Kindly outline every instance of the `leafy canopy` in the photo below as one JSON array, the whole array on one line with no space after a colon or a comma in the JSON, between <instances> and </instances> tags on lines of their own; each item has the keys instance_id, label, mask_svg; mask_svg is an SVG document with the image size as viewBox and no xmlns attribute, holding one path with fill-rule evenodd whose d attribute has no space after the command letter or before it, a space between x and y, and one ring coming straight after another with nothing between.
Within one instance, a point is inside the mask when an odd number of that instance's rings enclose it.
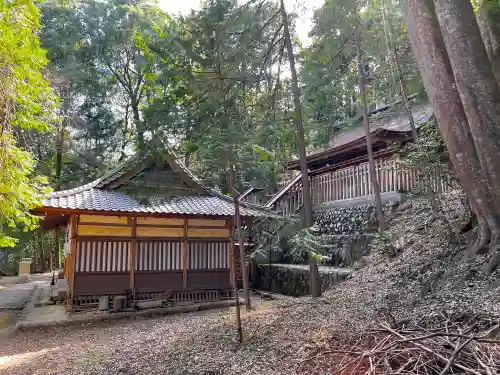
<instances>
[{"instance_id":1,"label":"leafy canopy","mask_svg":"<svg viewBox=\"0 0 500 375\"><path fill-rule=\"evenodd\" d=\"M9 235L17 225L27 230L35 228L38 218L29 211L40 205L43 195L48 192L45 186L46 180L33 176L35 162L29 152L23 150L19 147L17 138L30 129L41 131L49 130L50 121L54 120L52 114L57 102L48 82L41 74L47 63L45 51L41 46L37 34L40 26L38 9L31 0L9 0L0 2L0 127L0 247L13 247L17 241Z\"/></svg>"}]
</instances>

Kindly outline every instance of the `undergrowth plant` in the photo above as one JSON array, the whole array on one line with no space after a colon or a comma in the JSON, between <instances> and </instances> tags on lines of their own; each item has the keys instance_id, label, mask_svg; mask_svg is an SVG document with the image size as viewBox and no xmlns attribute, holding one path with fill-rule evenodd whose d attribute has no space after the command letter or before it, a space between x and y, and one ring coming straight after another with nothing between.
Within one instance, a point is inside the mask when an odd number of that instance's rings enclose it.
<instances>
[{"instance_id":1,"label":"undergrowth plant","mask_svg":"<svg viewBox=\"0 0 500 375\"><path fill-rule=\"evenodd\" d=\"M394 158L401 170L413 172L415 177L415 185L410 193L415 196L419 196L428 200L433 212L439 216L440 220L444 223L449 237L454 237L455 232L447 219L442 206L441 194L454 188L458 187L458 182L455 172L453 171L451 162L441 134L434 118L422 125L419 129L419 135L418 139L411 143L406 144L395 154Z\"/></svg>"}]
</instances>

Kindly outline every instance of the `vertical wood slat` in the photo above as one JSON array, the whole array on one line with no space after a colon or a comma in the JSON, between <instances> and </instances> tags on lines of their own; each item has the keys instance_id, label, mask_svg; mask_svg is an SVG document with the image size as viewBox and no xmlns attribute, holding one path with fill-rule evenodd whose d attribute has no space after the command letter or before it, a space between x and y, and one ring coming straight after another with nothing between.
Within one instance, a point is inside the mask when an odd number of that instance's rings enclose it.
<instances>
[{"instance_id":1,"label":"vertical wood slat","mask_svg":"<svg viewBox=\"0 0 500 375\"><path fill-rule=\"evenodd\" d=\"M379 167L380 175L379 181L380 185L380 188L381 192L384 192L386 187L385 186L386 179L385 166L384 160L379 160L380 169Z\"/></svg>"},{"instance_id":2,"label":"vertical wood slat","mask_svg":"<svg viewBox=\"0 0 500 375\"><path fill-rule=\"evenodd\" d=\"M391 187L391 177L390 164L389 160L384 160L384 164L385 164L384 168L386 176L386 181L385 192L390 191Z\"/></svg>"},{"instance_id":3,"label":"vertical wood slat","mask_svg":"<svg viewBox=\"0 0 500 375\"><path fill-rule=\"evenodd\" d=\"M137 241L134 263L134 271L166 271L183 270L183 265L182 255L183 247L183 241L165 241L161 240L143 241Z\"/></svg>"},{"instance_id":4,"label":"vertical wood slat","mask_svg":"<svg viewBox=\"0 0 500 375\"><path fill-rule=\"evenodd\" d=\"M352 178L352 189L351 187L352 194L352 198L355 198L357 195L357 182L356 169L354 166L351 170Z\"/></svg>"},{"instance_id":5,"label":"vertical wood slat","mask_svg":"<svg viewBox=\"0 0 500 375\"><path fill-rule=\"evenodd\" d=\"M368 175L368 179L367 183L368 187L368 195L372 195L373 188L372 187L372 178L373 178L370 167L368 166L367 165Z\"/></svg>"},{"instance_id":6,"label":"vertical wood slat","mask_svg":"<svg viewBox=\"0 0 500 375\"><path fill-rule=\"evenodd\" d=\"M135 217L133 217L132 220L132 238L134 238L130 241L129 258L129 264L130 280L129 285L130 283L130 288L134 296L135 296L135 269L134 264L136 249L136 245L137 243L135 239L137 230L136 231L137 225L137 221Z\"/></svg>"},{"instance_id":7,"label":"vertical wood slat","mask_svg":"<svg viewBox=\"0 0 500 375\"><path fill-rule=\"evenodd\" d=\"M356 175L356 196L362 196L361 191L361 180L360 171L360 167L358 164L356 167L355 165Z\"/></svg>"},{"instance_id":8,"label":"vertical wood slat","mask_svg":"<svg viewBox=\"0 0 500 375\"><path fill-rule=\"evenodd\" d=\"M381 175L380 179L381 183L381 192L385 192L387 189L387 177L386 166L386 162L383 158L381 161L380 159L380 167Z\"/></svg>"},{"instance_id":9,"label":"vertical wood slat","mask_svg":"<svg viewBox=\"0 0 500 375\"><path fill-rule=\"evenodd\" d=\"M226 225L230 234L229 240L229 244L227 253L228 261L228 266L230 273L230 283L232 288L236 287L235 273L234 264L235 266L234 247L234 234L233 221L232 219L228 219Z\"/></svg>"},{"instance_id":10,"label":"vertical wood slat","mask_svg":"<svg viewBox=\"0 0 500 375\"><path fill-rule=\"evenodd\" d=\"M376 173L378 184L379 182L380 191L383 192L384 190L384 180L383 165L383 161L381 160L376 160L377 168L376 166L377 171L377 175Z\"/></svg>"},{"instance_id":11,"label":"vertical wood slat","mask_svg":"<svg viewBox=\"0 0 500 375\"><path fill-rule=\"evenodd\" d=\"M188 254L189 261L187 265L187 270L210 269L224 269L228 268L229 261L228 258L228 247L229 243L225 241L216 242L196 241L191 241L189 244L189 256Z\"/></svg>"},{"instance_id":12,"label":"vertical wood slat","mask_svg":"<svg viewBox=\"0 0 500 375\"><path fill-rule=\"evenodd\" d=\"M349 191L348 186L348 170L344 170L342 174L343 174L343 186L344 184L343 191L343 199L347 199L349 198L348 191Z\"/></svg>"},{"instance_id":13,"label":"vertical wood slat","mask_svg":"<svg viewBox=\"0 0 500 375\"><path fill-rule=\"evenodd\" d=\"M343 170L338 172L339 173L340 193L339 195L340 199L345 199L345 185L344 172Z\"/></svg>"},{"instance_id":14,"label":"vertical wood slat","mask_svg":"<svg viewBox=\"0 0 500 375\"><path fill-rule=\"evenodd\" d=\"M130 255L130 241L123 240L115 241L91 240L81 239L77 241L79 250L75 262L75 272L125 272L129 271L132 263Z\"/></svg>"},{"instance_id":15,"label":"vertical wood slat","mask_svg":"<svg viewBox=\"0 0 500 375\"><path fill-rule=\"evenodd\" d=\"M187 290L187 275L188 255L188 248L189 246L187 241L188 221L187 219L184 219L184 224L182 245L182 259L183 281L183 288Z\"/></svg>"},{"instance_id":16,"label":"vertical wood slat","mask_svg":"<svg viewBox=\"0 0 500 375\"><path fill-rule=\"evenodd\" d=\"M386 192L390 190L390 173L389 164L388 160L382 159L384 164L383 171L384 169L385 179L385 188L383 192Z\"/></svg>"},{"instance_id":17,"label":"vertical wood slat","mask_svg":"<svg viewBox=\"0 0 500 375\"><path fill-rule=\"evenodd\" d=\"M365 165L366 181L366 195L371 195L372 186L371 181L371 176L370 169L368 165Z\"/></svg>"},{"instance_id":18,"label":"vertical wood slat","mask_svg":"<svg viewBox=\"0 0 500 375\"><path fill-rule=\"evenodd\" d=\"M391 175L391 184L390 191L395 191L396 189L395 172L394 160L390 160L389 164Z\"/></svg>"},{"instance_id":19,"label":"vertical wood slat","mask_svg":"<svg viewBox=\"0 0 500 375\"><path fill-rule=\"evenodd\" d=\"M334 200L332 192L333 192L333 173L331 172L329 173L328 184L328 200L330 201Z\"/></svg>"},{"instance_id":20,"label":"vertical wood slat","mask_svg":"<svg viewBox=\"0 0 500 375\"><path fill-rule=\"evenodd\" d=\"M339 200L343 199L343 184L342 175L342 171L338 171L336 172L337 176L338 190L338 194L337 196Z\"/></svg>"},{"instance_id":21,"label":"vertical wood slat","mask_svg":"<svg viewBox=\"0 0 500 375\"><path fill-rule=\"evenodd\" d=\"M72 308L74 296L74 286L75 270L76 260L78 256L77 243L75 236L77 235L78 221L78 215L72 215L70 219L71 230L70 247L70 269L69 292L70 297L68 301L68 308Z\"/></svg>"},{"instance_id":22,"label":"vertical wood slat","mask_svg":"<svg viewBox=\"0 0 500 375\"><path fill-rule=\"evenodd\" d=\"M402 190L409 190L413 189L417 181L418 176L415 170L401 167L396 161L387 158L383 159L375 159L375 175L372 177L368 162L347 168L316 175L310 177L312 203L318 204L331 201L356 198L356 197L373 195L372 182L372 178L377 178L381 192L397 191ZM297 184L290 189L287 195L278 204L285 216L294 213L303 203L303 187L300 179ZM440 173L435 173L430 176L431 185L435 190L440 192L446 190L447 186Z\"/></svg>"}]
</instances>

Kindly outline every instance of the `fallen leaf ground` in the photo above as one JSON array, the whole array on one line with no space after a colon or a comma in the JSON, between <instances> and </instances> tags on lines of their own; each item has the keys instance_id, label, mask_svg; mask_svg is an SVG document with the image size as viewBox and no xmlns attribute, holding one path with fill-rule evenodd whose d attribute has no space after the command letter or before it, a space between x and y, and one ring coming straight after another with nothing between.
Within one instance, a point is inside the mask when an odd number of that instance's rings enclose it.
<instances>
[{"instance_id":1,"label":"fallen leaf ground","mask_svg":"<svg viewBox=\"0 0 500 375\"><path fill-rule=\"evenodd\" d=\"M184 374L208 375L245 374L273 375L290 374L331 374L335 360L328 349L345 344L346 348L352 346L351 339L362 337L370 328L382 322L414 321L443 311L448 315L468 313L474 317L486 313L490 316L500 317L500 270L488 276L481 272L486 259L480 256L471 261L464 261L463 256L467 246L462 242L450 242L446 237L443 222L432 213L423 201L416 200L402 205L389 230L394 248L389 256L382 246L366 259L364 266L319 299L301 298L285 298L273 301L256 301L254 310L249 313L243 311L243 325L245 340L242 346L237 345L234 321L234 308L164 317L135 319L75 327L62 327L29 332L21 332L9 337L0 337L0 374L17 375L43 375L54 374L77 375L108 375L131 374L145 375ZM456 228L457 222L462 215L459 195L452 195L441 202L449 219Z\"/></svg>"},{"instance_id":2,"label":"fallen leaf ground","mask_svg":"<svg viewBox=\"0 0 500 375\"><path fill-rule=\"evenodd\" d=\"M29 332L19 332L12 336L0 338L0 374L18 375L73 374L253 374L278 374L291 373L294 363L290 359L294 352L291 345L274 345L277 329L280 337L289 335L291 342L301 341L300 333L295 330L287 330L285 322L289 322L287 311L290 307L281 307L285 303L296 305L291 299L286 302L261 302L249 313L243 311L244 344L240 346L235 342L234 308L173 316L127 320L77 327L60 327Z\"/></svg>"}]
</instances>

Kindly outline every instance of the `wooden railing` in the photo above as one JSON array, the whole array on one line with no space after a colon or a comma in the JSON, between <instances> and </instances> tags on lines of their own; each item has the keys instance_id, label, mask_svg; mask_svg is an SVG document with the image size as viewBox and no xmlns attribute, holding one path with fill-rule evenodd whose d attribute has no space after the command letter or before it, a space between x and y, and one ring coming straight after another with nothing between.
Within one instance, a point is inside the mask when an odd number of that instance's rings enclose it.
<instances>
[{"instance_id":1,"label":"wooden railing","mask_svg":"<svg viewBox=\"0 0 500 375\"><path fill-rule=\"evenodd\" d=\"M372 186L368 163L364 163L338 170L310 176L312 204L318 204L334 201L368 196L372 195ZM426 186L436 192L442 192L448 190L453 185L439 173L428 176L425 184L420 183L422 178L414 169L404 168L392 159L379 159L374 163L381 193L395 191L406 192L414 190L418 184ZM302 179L298 176L283 188L268 202L268 206L288 215L296 211L303 203Z\"/></svg>"},{"instance_id":2,"label":"wooden railing","mask_svg":"<svg viewBox=\"0 0 500 375\"><path fill-rule=\"evenodd\" d=\"M368 163L363 163L359 165L317 175L311 176L311 187L313 204L317 204L332 201L368 196L372 194L372 186ZM375 161L375 169L381 192L398 191L409 191L416 185L416 172L413 170L406 170L399 167L396 162L390 159L380 159Z\"/></svg>"}]
</instances>

